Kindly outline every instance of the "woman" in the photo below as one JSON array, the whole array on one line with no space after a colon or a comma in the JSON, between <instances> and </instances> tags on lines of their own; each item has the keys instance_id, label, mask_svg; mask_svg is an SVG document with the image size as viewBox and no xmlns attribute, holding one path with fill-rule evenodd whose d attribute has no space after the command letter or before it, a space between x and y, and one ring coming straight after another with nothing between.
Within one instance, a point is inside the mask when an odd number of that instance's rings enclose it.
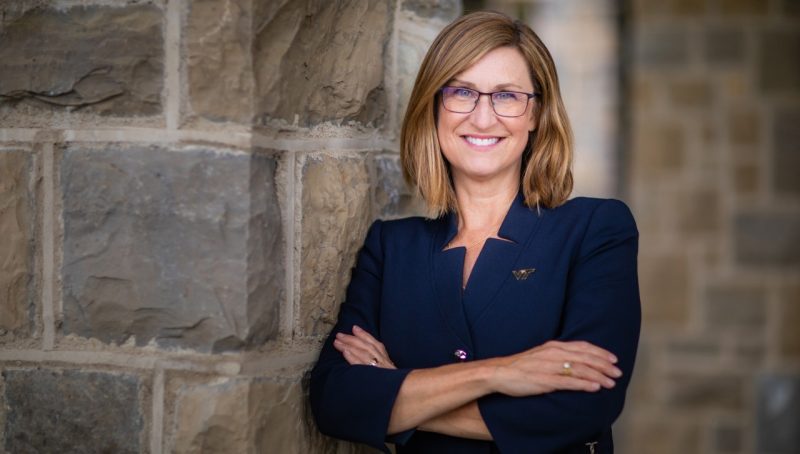
<instances>
[{"instance_id":1,"label":"woman","mask_svg":"<svg viewBox=\"0 0 800 454\"><path fill-rule=\"evenodd\" d=\"M385 441L397 443L397 453L612 453L611 425L621 411L636 352L640 321L636 260L638 234L630 211L620 201L580 198L566 201L572 187L570 128L560 96L554 65L544 45L528 27L499 13L477 12L459 18L440 33L421 65L402 128L401 157L406 176L419 190L436 219L412 218L372 224L358 259L339 317L312 373L311 403L319 428L328 435L368 444L386 452Z\"/></svg>"}]
</instances>

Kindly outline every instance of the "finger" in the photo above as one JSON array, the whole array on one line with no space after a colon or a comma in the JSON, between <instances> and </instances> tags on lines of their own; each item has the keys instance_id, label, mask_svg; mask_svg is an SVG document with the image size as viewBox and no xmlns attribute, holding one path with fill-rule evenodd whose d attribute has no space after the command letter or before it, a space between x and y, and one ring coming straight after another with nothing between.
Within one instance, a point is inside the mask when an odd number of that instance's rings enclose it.
<instances>
[{"instance_id":1,"label":"finger","mask_svg":"<svg viewBox=\"0 0 800 454\"><path fill-rule=\"evenodd\" d=\"M363 351L370 357L370 361L374 360L379 363L390 363L388 356L383 351L376 349L374 345L359 337L338 333L335 339L342 342L345 346Z\"/></svg>"},{"instance_id":2,"label":"finger","mask_svg":"<svg viewBox=\"0 0 800 454\"><path fill-rule=\"evenodd\" d=\"M582 380L591 382L608 389L610 389L614 387L616 383L612 378L610 378L599 371L582 363L575 363L567 361L561 363L553 366L554 374L569 378L576 378Z\"/></svg>"},{"instance_id":3,"label":"finger","mask_svg":"<svg viewBox=\"0 0 800 454\"><path fill-rule=\"evenodd\" d=\"M353 334L357 337L367 342L371 345L377 350L383 353L386 353L385 346L374 337L370 333L356 325L353 325Z\"/></svg>"},{"instance_id":4,"label":"finger","mask_svg":"<svg viewBox=\"0 0 800 454\"><path fill-rule=\"evenodd\" d=\"M592 392L600 391L601 387L598 383L576 377L560 376L556 376L551 381L550 386L555 390L568 390Z\"/></svg>"},{"instance_id":5,"label":"finger","mask_svg":"<svg viewBox=\"0 0 800 454\"><path fill-rule=\"evenodd\" d=\"M622 371L609 361L593 355L582 353L566 352L563 360L582 365L597 371L610 378L618 378L622 376Z\"/></svg>"},{"instance_id":6,"label":"finger","mask_svg":"<svg viewBox=\"0 0 800 454\"><path fill-rule=\"evenodd\" d=\"M565 342L557 341L552 341L558 346L566 350L574 352L583 353L599 357L614 363L618 361L617 357L611 352L607 350L585 341L569 341Z\"/></svg>"}]
</instances>

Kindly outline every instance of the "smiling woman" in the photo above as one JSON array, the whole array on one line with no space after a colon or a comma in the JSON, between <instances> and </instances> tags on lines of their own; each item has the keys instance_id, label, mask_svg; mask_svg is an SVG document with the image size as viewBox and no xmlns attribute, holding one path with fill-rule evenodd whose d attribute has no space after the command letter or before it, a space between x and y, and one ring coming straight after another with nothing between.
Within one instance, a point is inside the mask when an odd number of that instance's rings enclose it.
<instances>
[{"instance_id":1,"label":"smiling woman","mask_svg":"<svg viewBox=\"0 0 800 454\"><path fill-rule=\"evenodd\" d=\"M368 233L336 324L312 373L311 402L318 425L325 434L369 444L386 452L385 441L397 443L397 453L613 453L611 426L622 410L638 342L640 314L636 267L638 233L629 209L620 201L583 198L567 200L572 187L572 141L550 53L530 28L499 13L479 12L462 17L444 29L432 45L421 66L406 113L401 136L401 157L406 177L418 189L434 217L375 222Z\"/></svg>"}]
</instances>

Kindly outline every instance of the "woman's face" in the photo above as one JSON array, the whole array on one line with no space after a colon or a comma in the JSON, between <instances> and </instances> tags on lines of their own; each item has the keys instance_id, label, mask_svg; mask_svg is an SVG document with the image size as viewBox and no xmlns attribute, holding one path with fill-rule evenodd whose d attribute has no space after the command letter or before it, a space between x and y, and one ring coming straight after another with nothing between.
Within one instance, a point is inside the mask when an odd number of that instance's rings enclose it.
<instances>
[{"instance_id":1,"label":"woman's face","mask_svg":"<svg viewBox=\"0 0 800 454\"><path fill-rule=\"evenodd\" d=\"M522 154L527 143L529 132L536 128L534 109L535 99L529 100L525 113L518 117L506 117L495 115L489 96L480 96L474 110L469 113L455 113L445 109L441 101L438 107L437 133L440 146L445 157L450 164L454 180L457 184L465 179L479 181L508 181L517 184L521 170ZM500 47L489 52L472 66L452 79L446 86L470 88L485 93L501 91L534 92L527 65L520 51L512 47Z\"/></svg>"}]
</instances>

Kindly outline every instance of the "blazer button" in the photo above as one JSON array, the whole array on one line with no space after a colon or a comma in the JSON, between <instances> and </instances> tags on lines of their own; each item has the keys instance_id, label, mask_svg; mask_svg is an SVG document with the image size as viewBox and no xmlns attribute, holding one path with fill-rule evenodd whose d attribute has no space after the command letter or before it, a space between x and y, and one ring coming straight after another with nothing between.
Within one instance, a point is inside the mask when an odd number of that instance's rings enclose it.
<instances>
[{"instance_id":1,"label":"blazer button","mask_svg":"<svg viewBox=\"0 0 800 454\"><path fill-rule=\"evenodd\" d=\"M466 351L462 349L458 349L454 351L454 355L457 359L461 361L465 361L467 359L468 355Z\"/></svg>"}]
</instances>

